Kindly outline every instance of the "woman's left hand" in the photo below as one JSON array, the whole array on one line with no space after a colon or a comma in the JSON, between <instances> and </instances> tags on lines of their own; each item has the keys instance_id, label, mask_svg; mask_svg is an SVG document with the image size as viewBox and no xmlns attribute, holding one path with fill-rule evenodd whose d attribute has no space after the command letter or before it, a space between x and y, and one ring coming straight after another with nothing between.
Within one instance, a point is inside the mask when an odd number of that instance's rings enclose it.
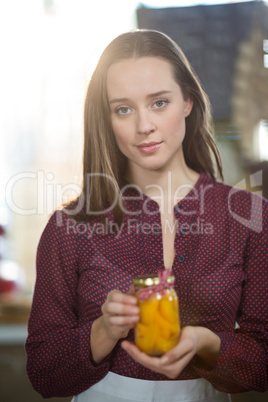
<instances>
[{"instance_id":1,"label":"woman's left hand","mask_svg":"<svg viewBox=\"0 0 268 402\"><path fill-rule=\"evenodd\" d=\"M152 357L140 351L137 346L127 341L123 341L121 345L124 350L136 361L146 367L158 373L163 374L169 378L174 379L179 375L196 354L200 356L204 361L208 365L212 368L216 365L218 355L220 348L220 338L207 328L203 327L186 326L182 329L179 343L171 350L160 357Z\"/></svg>"}]
</instances>

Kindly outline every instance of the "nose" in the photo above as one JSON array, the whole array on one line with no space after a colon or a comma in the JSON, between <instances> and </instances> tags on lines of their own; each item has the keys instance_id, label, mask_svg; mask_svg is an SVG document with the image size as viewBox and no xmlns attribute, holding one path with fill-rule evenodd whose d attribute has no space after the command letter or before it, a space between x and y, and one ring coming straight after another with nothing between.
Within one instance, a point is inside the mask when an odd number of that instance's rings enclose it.
<instances>
[{"instance_id":1,"label":"nose","mask_svg":"<svg viewBox=\"0 0 268 402\"><path fill-rule=\"evenodd\" d=\"M150 111L146 110L142 110L144 111L139 111L137 114L137 133L147 135L155 131L156 128L151 116Z\"/></svg>"}]
</instances>

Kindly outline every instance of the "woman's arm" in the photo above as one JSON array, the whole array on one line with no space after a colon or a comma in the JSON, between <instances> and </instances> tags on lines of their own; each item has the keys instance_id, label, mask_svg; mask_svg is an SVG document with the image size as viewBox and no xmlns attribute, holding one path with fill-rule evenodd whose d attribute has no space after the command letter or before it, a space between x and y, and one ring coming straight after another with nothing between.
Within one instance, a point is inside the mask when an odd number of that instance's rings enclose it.
<instances>
[{"instance_id":1,"label":"woman's arm","mask_svg":"<svg viewBox=\"0 0 268 402\"><path fill-rule=\"evenodd\" d=\"M250 209L250 227L248 231L247 244L244 250L244 268L245 279L243 283L239 306L237 310L236 319L238 326L232 331L215 331L222 341L217 365L213 370L207 370L198 359L194 359L194 368L199 375L207 379L220 391L234 393L252 390L262 392L268 389L268 290L268 202L257 195L251 194L250 198L251 202ZM238 223L237 235L239 240L239 231L246 230L242 223ZM243 208L242 201L238 207ZM233 301L229 299L229 306ZM235 243L239 246L239 242Z\"/></svg>"},{"instance_id":2,"label":"woman's arm","mask_svg":"<svg viewBox=\"0 0 268 402\"><path fill-rule=\"evenodd\" d=\"M51 218L43 233L39 244L37 256L37 277L32 307L28 325L28 337L26 342L27 360L27 371L29 378L37 392L46 397L55 397L72 396L82 392L100 380L108 373L112 357L111 352L120 338L127 336L129 330L139 318L139 310L136 299L131 293L125 294L118 290L109 291L106 301L103 296L104 303L101 308L101 302L96 300L96 281L89 275L86 280L86 285L81 285L81 274L84 270L89 271L94 252L91 244L87 239L85 246L81 245L81 236L70 230L66 224L66 216L59 210ZM79 248L83 248L83 257L79 258Z\"/></svg>"},{"instance_id":3,"label":"woman's arm","mask_svg":"<svg viewBox=\"0 0 268 402\"><path fill-rule=\"evenodd\" d=\"M27 362L27 372L30 380L35 390L45 397L56 397L73 396L83 391L104 377L110 369L110 357L106 359L97 367L91 359L90 348L90 334L93 321L102 314L99 305L93 300L87 300L84 305L84 297L80 297L80 304L78 304L79 281L78 256L80 236L67 229L66 222L66 216L61 211L57 211L50 219L43 233L39 243L37 255L37 276L32 307L28 325L28 337L26 342ZM89 264L94 253L89 242L87 242L87 264ZM87 290L89 294L94 290L94 283L87 283Z\"/></svg>"},{"instance_id":4,"label":"woman's arm","mask_svg":"<svg viewBox=\"0 0 268 402\"><path fill-rule=\"evenodd\" d=\"M220 350L221 341L220 337L213 332L207 328L203 327L191 327L195 334L197 341L197 346L196 355L201 359L202 365L208 369L212 369L212 368L216 367Z\"/></svg>"}]
</instances>

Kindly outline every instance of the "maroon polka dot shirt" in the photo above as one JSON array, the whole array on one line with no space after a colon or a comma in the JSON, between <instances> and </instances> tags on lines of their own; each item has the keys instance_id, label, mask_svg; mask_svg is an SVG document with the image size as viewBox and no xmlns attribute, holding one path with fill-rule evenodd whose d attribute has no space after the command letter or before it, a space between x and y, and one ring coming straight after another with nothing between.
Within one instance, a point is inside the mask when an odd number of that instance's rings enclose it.
<instances>
[{"instance_id":1,"label":"maroon polka dot shirt","mask_svg":"<svg viewBox=\"0 0 268 402\"><path fill-rule=\"evenodd\" d=\"M92 322L101 315L101 307L110 291L116 289L126 292L131 284L133 276L157 272L164 269L160 213L156 202L128 188L125 192L125 215L120 227L112 221L112 212L106 212L105 224L96 218L91 224L77 223L72 216L57 210L50 219L40 240L37 256L37 277L31 313L28 326L29 333L26 344L28 375L35 389L45 397L59 396L72 396L80 393L103 378L109 370L120 375L149 380L169 380L164 376L156 373L134 362L121 347L119 341L111 354L98 366L90 359L90 334ZM201 173L199 180L187 196L175 206L174 211L177 222L173 270L176 280L175 288L179 297L181 326L190 325L206 326L221 338L221 347L217 366L211 370L206 370L196 356L179 376L178 381L202 377L211 382L221 392L233 393L251 390L264 391L267 387L268 337L268 202L259 196L218 183ZM127 338L133 342L132 329Z\"/></svg>"}]
</instances>

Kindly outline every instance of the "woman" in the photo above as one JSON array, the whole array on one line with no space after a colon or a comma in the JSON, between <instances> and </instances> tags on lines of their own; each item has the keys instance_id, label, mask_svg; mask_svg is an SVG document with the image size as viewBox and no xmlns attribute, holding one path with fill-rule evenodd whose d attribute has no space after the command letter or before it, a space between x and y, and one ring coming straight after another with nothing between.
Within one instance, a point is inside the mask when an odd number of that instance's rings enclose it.
<instances>
[{"instance_id":1,"label":"woman","mask_svg":"<svg viewBox=\"0 0 268 402\"><path fill-rule=\"evenodd\" d=\"M228 401L230 393L267 389L267 245L268 235L267 222L268 206L264 199L217 182L212 156L222 179L222 170L219 154L210 133L210 115L208 99L184 55L175 43L164 34L149 29L122 34L113 40L103 52L89 85L85 104L84 181L82 194L77 201L52 216L40 240L37 258L37 278L26 346L28 356L27 371L34 388L45 397L77 395L73 401ZM179 298L182 329L180 341L175 348L160 357L152 357L141 352L133 343L133 328L139 319L139 309L131 288L132 278L138 275L155 273L171 268L176 280L175 288Z\"/></svg>"}]
</instances>

